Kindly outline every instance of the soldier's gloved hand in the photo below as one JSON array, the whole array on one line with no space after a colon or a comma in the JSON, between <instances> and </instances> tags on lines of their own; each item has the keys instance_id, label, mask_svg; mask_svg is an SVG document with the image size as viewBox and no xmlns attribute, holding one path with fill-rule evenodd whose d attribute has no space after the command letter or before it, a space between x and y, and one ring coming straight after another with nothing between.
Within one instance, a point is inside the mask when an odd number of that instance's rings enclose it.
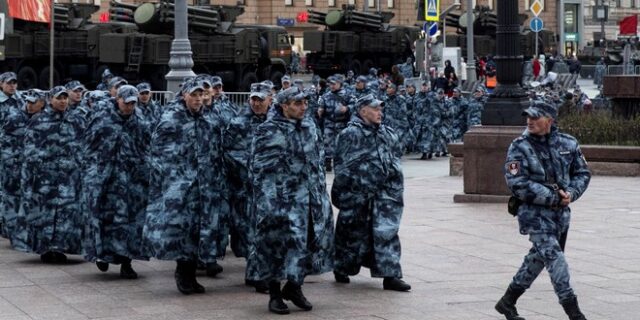
<instances>
[{"instance_id":1,"label":"soldier's gloved hand","mask_svg":"<svg viewBox=\"0 0 640 320\"><path fill-rule=\"evenodd\" d=\"M571 193L569 192L567 192L561 189L559 189L558 192L561 198L560 203L561 206L567 206L570 204L571 200Z\"/></svg>"},{"instance_id":2,"label":"soldier's gloved hand","mask_svg":"<svg viewBox=\"0 0 640 320\"><path fill-rule=\"evenodd\" d=\"M349 110L348 109L346 106L342 105L340 105L339 112L341 113L345 113Z\"/></svg>"}]
</instances>

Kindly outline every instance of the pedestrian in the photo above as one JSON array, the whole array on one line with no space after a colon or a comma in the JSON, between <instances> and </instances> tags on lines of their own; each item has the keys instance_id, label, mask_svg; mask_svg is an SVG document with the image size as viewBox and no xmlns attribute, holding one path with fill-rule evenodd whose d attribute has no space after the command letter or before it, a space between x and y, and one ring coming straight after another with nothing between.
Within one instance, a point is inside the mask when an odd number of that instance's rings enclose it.
<instances>
[{"instance_id":1,"label":"pedestrian","mask_svg":"<svg viewBox=\"0 0 640 320\"><path fill-rule=\"evenodd\" d=\"M158 102L152 99L151 89L151 85L147 82L142 82L137 85L136 88L138 92L138 101L136 105L136 109L140 109L146 121L151 125L155 124L161 115L162 111L161 107Z\"/></svg>"},{"instance_id":2,"label":"pedestrian","mask_svg":"<svg viewBox=\"0 0 640 320\"><path fill-rule=\"evenodd\" d=\"M409 291L412 287L402 280L400 240L398 234L403 208L403 177L401 161L402 151L401 144L393 129L383 124L382 118L383 102L375 99L373 95L368 95L361 98L356 102L357 112L347 128L339 134L336 147L335 176L331 191L333 204L340 209L338 216L335 234L336 258L334 272L335 280L339 283L350 283L349 276L358 274L362 266L369 268L372 277L383 278L383 290Z\"/></svg>"},{"instance_id":3,"label":"pedestrian","mask_svg":"<svg viewBox=\"0 0 640 320\"><path fill-rule=\"evenodd\" d=\"M110 80L114 77L114 74L109 70L111 69L105 68L101 75L101 82L96 86L96 90L107 91L108 91L109 88L108 88Z\"/></svg>"},{"instance_id":4,"label":"pedestrian","mask_svg":"<svg viewBox=\"0 0 640 320\"><path fill-rule=\"evenodd\" d=\"M542 68L540 61L538 57L534 57L533 59L532 66L533 74L534 78L533 80L537 82L540 76L541 66Z\"/></svg>"},{"instance_id":5,"label":"pedestrian","mask_svg":"<svg viewBox=\"0 0 640 320\"><path fill-rule=\"evenodd\" d=\"M146 253L151 257L161 260L176 260L175 280L178 289L182 294L204 293L206 289L195 280L198 261L208 264L215 263L219 252L218 243L219 216L228 213L228 204L225 193L226 178L223 171L220 145L222 128L203 110L202 99L204 88L200 82L190 79L183 84L181 91L182 97L166 107L152 135L149 157L150 171L150 185L143 236ZM206 265L208 275L210 265Z\"/></svg>"},{"instance_id":6,"label":"pedestrian","mask_svg":"<svg viewBox=\"0 0 640 320\"><path fill-rule=\"evenodd\" d=\"M85 122L76 114L68 110L68 93L64 86L56 86L49 91L49 103L45 109L29 121L25 135L23 156L21 164L21 185L20 208L18 212L16 225L11 241L13 248L19 251L39 254L42 262L49 263L64 263L68 260L65 254L82 254L82 237L85 224L85 220L79 208L80 196L80 171L83 162L81 148Z\"/></svg>"},{"instance_id":7,"label":"pedestrian","mask_svg":"<svg viewBox=\"0 0 640 320\"><path fill-rule=\"evenodd\" d=\"M213 102L213 112L219 114L223 127L226 127L231 120L235 117L239 115L240 110L229 98L224 92L224 88L222 78L218 76L212 76L211 79L211 85L213 93L212 96Z\"/></svg>"},{"instance_id":8,"label":"pedestrian","mask_svg":"<svg viewBox=\"0 0 640 320\"><path fill-rule=\"evenodd\" d=\"M415 140L410 122L406 104L407 104L405 97L396 93L396 84L390 83L387 88L386 95L384 99L384 114L383 121L386 126L393 129L397 135L401 150L405 151L414 144Z\"/></svg>"},{"instance_id":9,"label":"pedestrian","mask_svg":"<svg viewBox=\"0 0 640 320\"><path fill-rule=\"evenodd\" d=\"M606 65L604 57L601 57L597 63L596 66L594 76L594 83L599 89L603 84L603 78L605 74L606 76L607 65Z\"/></svg>"},{"instance_id":10,"label":"pedestrian","mask_svg":"<svg viewBox=\"0 0 640 320\"><path fill-rule=\"evenodd\" d=\"M530 286L544 268L548 271L555 292L564 310L571 320L586 320L579 308L576 296L569 282L570 276L564 252L570 220L570 211L569 204L579 199L588 187L591 175L589 169L576 139L568 134L560 133L555 124L557 113L554 107L546 103L536 103L522 112L527 118L527 128L523 134L512 142L508 151L505 167L505 176L507 184L513 195L510 201L510 213L517 215L520 233L529 237L532 247L504 295L495 306L496 310L510 320L521 320L516 309L516 301Z\"/></svg>"},{"instance_id":11,"label":"pedestrian","mask_svg":"<svg viewBox=\"0 0 640 320\"><path fill-rule=\"evenodd\" d=\"M249 104L241 115L231 121L223 136L223 144L225 165L228 175L229 186L231 190L230 199L232 209L231 248L234 254L238 257L248 258L250 245L253 240L253 227L255 222L250 213L251 196L253 191L248 168L250 157L251 145L256 128L266 121L268 111L272 103L271 86L261 83L253 83L251 87L251 92L249 98ZM267 283L263 281L253 281L245 277L245 285L254 286L257 292L267 293L268 289Z\"/></svg>"},{"instance_id":12,"label":"pedestrian","mask_svg":"<svg viewBox=\"0 0 640 320\"><path fill-rule=\"evenodd\" d=\"M87 127L84 152L86 164L82 177L84 214L87 223L84 238L84 253L86 261L95 262L100 271L106 272L111 264L120 265L120 277L126 279L137 279L137 274L131 266L132 259L148 260L143 250L142 233L145 217L149 179L149 172L146 157L149 148L150 128L141 110L136 108L139 91L131 85L123 85L118 90L115 103L102 116L94 118Z\"/></svg>"},{"instance_id":13,"label":"pedestrian","mask_svg":"<svg viewBox=\"0 0 640 320\"><path fill-rule=\"evenodd\" d=\"M304 117L306 106L306 94L295 87L279 92L278 97L277 113L258 127L254 134L249 165L253 191L252 210L251 216L255 219L255 234L249 254L247 268L248 279L254 281L266 281L269 285L270 300L268 306L269 311L279 314L286 314L290 312L283 300L290 300L299 308L308 311L313 307L303 294L302 287L306 276L328 272L333 269L333 222L331 205L326 190L325 173L323 166L321 137L315 125ZM287 280L286 284L281 288L281 280Z\"/></svg>"},{"instance_id":14,"label":"pedestrian","mask_svg":"<svg viewBox=\"0 0 640 320\"><path fill-rule=\"evenodd\" d=\"M330 90L319 98L318 107L318 116L324 119L324 129L323 136L325 156L325 167L328 172L332 170L332 161L334 154L334 148L336 136L341 130L345 128L352 114L354 98L342 87L342 82L340 78L332 75L328 80Z\"/></svg>"}]
</instances>

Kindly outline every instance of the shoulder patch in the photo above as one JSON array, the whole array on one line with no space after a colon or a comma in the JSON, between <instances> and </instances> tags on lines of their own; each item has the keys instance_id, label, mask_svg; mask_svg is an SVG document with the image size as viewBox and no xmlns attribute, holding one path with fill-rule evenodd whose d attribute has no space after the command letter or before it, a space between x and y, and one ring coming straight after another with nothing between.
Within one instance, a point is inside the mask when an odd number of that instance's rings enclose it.
<instances>
[{"instance_id":1,"label":"shoulder patch","mask_svg":"<svg viewBox=\"0 0 640 320\"><path fill-rule=\"evenodd\" d=\"M507 164L507 172L510 174L515 176L516 175L520 172L520 161L512 161L508 163Z\"/></svg>"}]
</instances>

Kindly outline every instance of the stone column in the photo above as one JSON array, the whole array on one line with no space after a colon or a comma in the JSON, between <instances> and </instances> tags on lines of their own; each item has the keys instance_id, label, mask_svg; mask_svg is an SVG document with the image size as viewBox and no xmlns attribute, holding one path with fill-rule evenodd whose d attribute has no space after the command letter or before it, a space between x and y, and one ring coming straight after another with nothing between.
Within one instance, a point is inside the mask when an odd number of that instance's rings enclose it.
<instances>
[{"instance_id":1,"label":"stone column","mask_svg":"<svg viewBox=\"0 0 640 320\"><path fill-rule=\"evenodd\" d=\"M169 64L170 70L165 77L167 81L167 91L179 92L179 87L185 78L191 77L195 77L195 73L192 70L194 63L192 59L192 54L190 42L188 36L187 9L187 4L186 0L175 0L175 12L174 39L171 47Z\"/></svg>"},{"instance_id":2,"label":"stone column","mask_svg":"<svg viewBox=\"0 0 640 320\"><path fill-rule=\"evenodd\" d=\"M486 105L482 117L482 125L525 125L525 120L521 115L522 110L528 105L528 97L519 84L522 77L522 68L523 58L520 43L520 26L518 14L518 0L498 0L497 7L497 15L498 19L496 41L496 53L494 57L497 67L497 79L498 83Z\"/></svg>"}]
</instances>

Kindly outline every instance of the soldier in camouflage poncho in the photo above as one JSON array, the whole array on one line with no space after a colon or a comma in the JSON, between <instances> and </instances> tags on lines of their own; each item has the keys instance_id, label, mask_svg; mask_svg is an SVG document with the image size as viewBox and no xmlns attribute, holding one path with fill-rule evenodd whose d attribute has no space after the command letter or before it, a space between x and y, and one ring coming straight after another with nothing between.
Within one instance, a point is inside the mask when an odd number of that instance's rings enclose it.
<instances>
[{"instance_id":1,"label":"soldier in camouflage poncho","mask_svg":"<svg viewBox=\"0 0 640 320\"><path fill-rule=\"evenodd\" d=\"M24 141L24 151L21 172L21 203L15 229L12 235L12 244L15 250L40 254L42 262L66 262L66 257L63 253L78 254L82 252L82 238L85 222L79 208L80 170L82 162L81 153L81 135L84 130L84 120L67 110L68 96L64 87L58 85L50 91L50 106L31 119L28 125Z\"/></svg>"},{"instance_id":2,"label":"soldier in camouflage poncho","mask_svg":"<svg viewBox=\"0 0 640 320\"><path fill-rule=\"evenodd\" d=\"M534 104L522 113L527 116L527 130L510 144L505 165L505 176L507 184L513 194L510 204L520 203L512 207L512 213L517 213L521 234L528 234L532 246L522 265L514 277L505 294L494 307L508 319L520 319L515 306L517 300L530 286L544 268L546 268L560 303L571 320L582 320L586 319L579 309L576 297L570 285L570 275L564 252L570 218L570 203L580 198L587 188L591 177L589 169L575 138L567 134L559 133L554 121L557 117L557 110L550 104L539 102Z\"/></svg>"},{"instance_id":3,"label":"soldier in camouflage poncho","mask_svg":"<svg viewBox=\"0 0 640 320\"><path fill-rule=\"evenodd\" d=\"M418 115L416 119L416 129L419 133L416 145L417 150L422 153L421 160L431 159L434 155L439 155L440 149L440 144L442 132L442 112L444 108L445 100L445 95L443 89L437 89L436 95L432 97L427 93L424 94L424 98L421 103L417 105L416 109ZM428 91L428 87L423 85L423 92Z\"/></svg>"},{"instance_id":4,"label":"soldier in camouflage poncho","mask_svg":"<svg viewBox=\"0 0 640 320\"><path fill-rule=\"evenodd\" d=\"M289 309L282 299L292 300L295 305L305 310L311 310L312 306L302 294L301 287L306 276L327 272L333 269L333 223L331 206L326 190L325 173L322 167L323 159L319 133L315 125L304 118L306 106L306 94L293 87L278 93L278 113L257 128L254 134L249 165L253 191L251 210L255 225L255 235L249 254L247 265L248 279L256 281L268 281L270 294L269 311L282 314L289 313ZM280 280L288 280L281 291Z\"/></svg>"},{"instance_id":5,"label":"soldier in camouflage poncho","mask_svg":"<svg viewBox=\"0 0 640 320\"><path fill-rule=\"evenodd\" d=\"M153 127L160 117L162 112L161 106L154 100L152 100L151 91L151 84L144 82L137 85L136 88L139 94L138 101L136 107L141 110L147 122Z\"/></svg>"},{"instance_id":6,"label":"soldier in camouflage poncho","mask_svg":"<svg viewBox=\"0 0 640 320\"><path fill-rule=\"evenodd\" d=\"M325 166L327 171L332 171L332 161L334 154L335 140L340 131L345 128L351 116L354 102L353 98L342 86L342 81L340 77L332 76L328 79L330 90L321 96L318 103L318 114L324 121L323 135L324 147L326 153Z\"/></svg>"},{"instance_id":7,"label":"soldier in camouflage poncho","mask_svg":"<svg viewBox=\"0 0 640 320\"><path fill-rule=\"evenodd\" d=\"M413 145L415 140L412 129L409 122L408 114L405 97L396 93L396 85L392 83L387 85L386 96L383 100L385 101L384 110L384 121L385 126L392 128L397 135L401 144L401 151L404 152L409 147Z\"/></svg>"},{"instance_id":8,"label":"soldier in camouflage poncho","mask_svg":"<svg viewBox=\"0 0 640 320\"><path fill-rule=\"evenodd\" d=\"M481 125L481 118L484 106L488 98L484 86L480 85L474 90L474 92L472 97L469 101L467 116L467 128Z\"/></svg>"},{"instance_id":9,"label":"soldier in camouflage poncho","mask_svg":"<svg viewBox=\"0 0 640 320\"><path fill-rule=\"evenodd\" d=\"M239 115L240 110L236 105L232 103L230 99L224 93L222 80L219 76L215 76L211 78L211 83L213 90L213 108L214 112L218 113L223 124L226 127L232 119Z\"/></svg>"},{"instance_id":10,"label":"soldier in camouflage poncho","mask_svg":"<svg viewBox=\"0 0 640 320\"><path fill-rule=\"evenodd\" d=\"M469 103L467 99L462 96L462 91L458 88L454 88L452 96L449 102L451 109L452 118L451 137L451 141L461 141L464 134L468 129L467 125L467 121L469 110Z\"/></svg>"},{"instance_id":11,"label":"soldier in camouflage poncho","mask_svg":"<svg viewBox=\"0 0 640 320\"><path fill-rule=\"evenodd\" d=\"M83 176L83 207L87 223L84 242L85 258L89 261L95 262L100 270L104 272L108 270L109 264L121 264L120 277L127 279L134 279L138 276L131 266L131 259L146 259L142 247L142 229L144 224L148 185L148 169L146 159L150 133L142 112L136 108L138 93L135 87L128 85L119 87L115 103L100 117L94 118L88 126L86 134L85 154L86 166Z\"/></svg>"},{"instance_id":12,"label":"soldier in camouflage poncho","mask_svg":"<svg viewBox=\"0 0 640 320\"><path fill-rule=\"evenodd\" d=\"M266 120L268 111L272 101L271 86L260 83L253 83L251 89L250 100L245 112L232 120L224 134L223 143L225 166L227 170L230 191L230 199L232 210L231 247L235 255L239 257L247 257L250 244L253 239L252 228L254 221L249 213L249 207L252 191L252 187L248 168L252 141L256 128ZM247 279L245 284L254 286L258 292L265 292L269 289L264 281L255 282Z\"/></svg>"},{"instance_id":13,"label":"soldier in camouflage poncho","mask_svg":"<svg viewBox=\"0 0 640 320\"><path fill-rule=\"evenodd\" d=\"M15 227L16 219L20 203L20 185L23 148L23 142L26 131L26 127L30 118L41 111L45 104L45 92L33 88L24 98L26 102L24 106L16 108L9 108L4 123L0 128L0 235L10 240L12 231Z\"/></svg>"},{"instance_id":14,"label":"soldier in camouflage poncho","mask_svg":"<svg viewBox=\"0 0 640 320\"><path fill-rule=\"evenodd\" d=\"M403 176L400 158L403 152L393 129L382 123L382 101L376 100L372 94L359 98L357 103L358 113L338 137L336 152L336 173L331 192L333 204L340 209L335 232L335 244L336 248L334 273L337 282L349 283L349 276L358 274L362 266L369 268L372 276L384 278L383 287L387 290L408 291L411 287L399 278L403 277L400 263L400 242L398 234L403 208Z\"/></svg>"},{"instance_id":15,"label":"soldier in camouflage poncho","mask_svg":"<svg viewBox=\"0 0 640 320\"><path fill-rule=\"evenodd\" d=\"M166 107L152 135L150 153L150 182L148 203L143 234L146 249L150 256L163 260L177 260L177 266L175 275L177 287L183 294L204 293L204 288L195 280L197 261L208 263L215 262L219 251L217 239L220 215L227 214L228 209L224 187L225 183L220 154L220 136L221 130L214 121L203 113L202 97L204 88L199 82L189 80L182 87L182 99Z\"/></svg>"}]
</instances>

